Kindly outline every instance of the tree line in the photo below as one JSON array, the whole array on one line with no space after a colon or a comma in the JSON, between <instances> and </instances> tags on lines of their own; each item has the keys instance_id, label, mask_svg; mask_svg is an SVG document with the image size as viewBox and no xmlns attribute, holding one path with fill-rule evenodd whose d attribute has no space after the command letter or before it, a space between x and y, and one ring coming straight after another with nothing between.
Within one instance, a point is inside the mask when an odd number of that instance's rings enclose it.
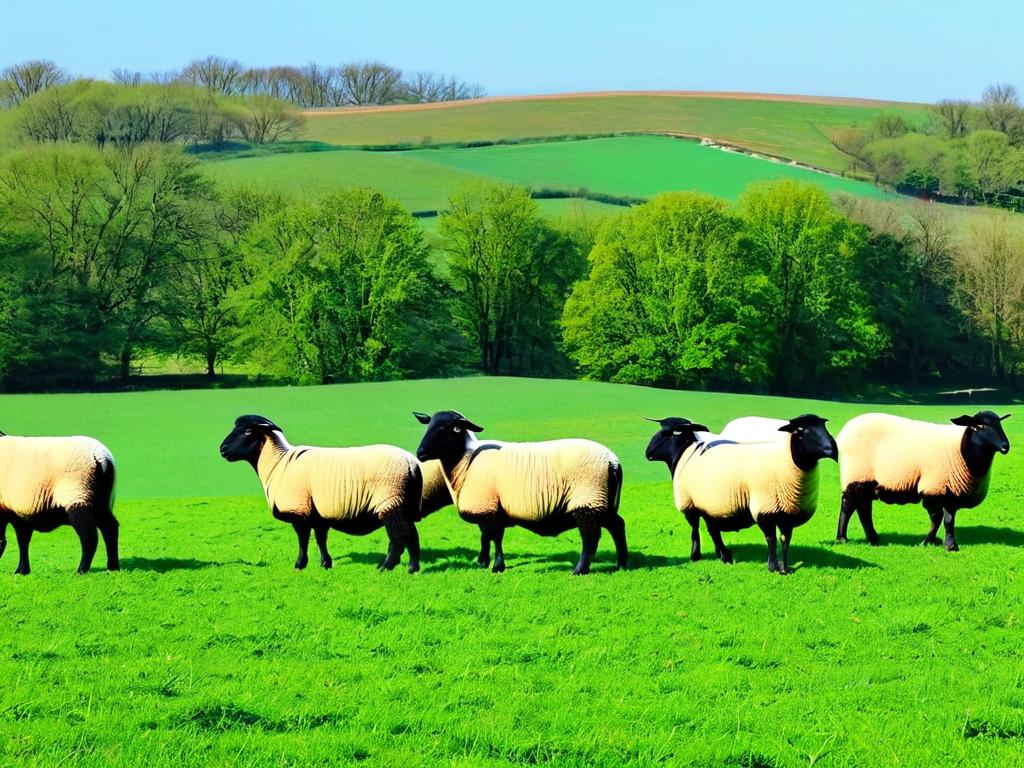
<instances>
[{"instance_id":1,"label":"tree line","mask_svg":"<svg viewBox=\"0 0 1024 768\"><path fill-rule=\"evenodd\" d=\"M876 181L891 185L901 192L961 203L976 203L1024 211L1024 106L1015 85L997 84L986 89L978 103L962 99L946 99L935 104L920 120L897 113L883 113L869 127L843 129L833 135L832 144L850 159L850 169L857 174L869 173Z\"/></svg>"},{"instance_id":2,"label":"tree line","mask_svg":"<svg viewBox=\"0 0 1024 768\"><path fill-rule=\"evenodd\" d=\"M237 60L216 56L191 61L178 71L147 73L123 68L113 70L111 80L116 84L135 87L147 85L176 85L197 88L221 97L263 97L289 103L301 108L434 102L478 98L484 93L480 85L451 76L427 71L405 74L399 69L379 61L351 62L334 66L311 62L302 66L247 67ZM9 66L0 72L0 105L16 105L51 87L67 84L75 79L55 62L48 60L32 60Z\"/></svg>"}]
</instances>

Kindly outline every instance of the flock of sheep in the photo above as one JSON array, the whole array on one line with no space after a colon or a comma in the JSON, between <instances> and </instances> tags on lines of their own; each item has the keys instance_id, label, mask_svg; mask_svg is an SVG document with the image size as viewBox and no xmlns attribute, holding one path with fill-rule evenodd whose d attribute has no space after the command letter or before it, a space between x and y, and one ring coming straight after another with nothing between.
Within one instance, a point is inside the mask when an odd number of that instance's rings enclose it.
<instances>
[{"instance_id":1,"label":"flock of sheep","mask_svg":"<svg viewBox=\"0 0 1024 768\"><path fill-rule=\"evenodd\" d=\"M480 527L481 543L478 564L491 567L496 573L506 569L502 543L505 528L519 526L542 535L555 535L576 527L581 534L582 552L572 574L587 574L603 528L613 537L619 567L626 568L628 556L624 519L618 514L623 470L615 454L599 443L578 438L526 443L479 440L483 429L453 410L414 415L427 429L415 455L392 445L332 448L289 445L280 427L262 416L241 415L219 448L224 460L249 462L258 475L273 516L292 525L298 538L297 570L307 567L309 535L314 534L324 569L333 566L326 542L331 528L358 536L384 527L390 544L381 569L392 570L407 551L410 574L419 570L420 547L416 523L453 502L462 518ZM721 534L758 525L767 542L769 570L786 575L793 529L807 522L816 511L821 459L838 460L843 492L836 539L845 540L850 517L856 510L870 544L879 542L872 520L872 502L923 503L931 522L924 544L937 544L938 525L944 524L946 550L957 550L954 529L956 511L979 505L986 497L994 455L1010 449L998 415L982 411L940 425L878 413L854 417L834 439L823 418L807 414L788 421L755 417L736 419L715 435L703 425L678 417L661 419L645 453L648 460L665 462L671 472L675 504L691 526L691 560L701 558L699 526L702 519L722 562L733 562ZM118 570L118 523L111 509L115 475L113 456L103 444L89 437L19 437L0 434L0 556L5 548L8 523L13 526L19 547L18 574L28 574L31 534L68 524L75 528L81 542L80 574L89 570L102 533L109 570Z\"/></svg>"}]
</instances>

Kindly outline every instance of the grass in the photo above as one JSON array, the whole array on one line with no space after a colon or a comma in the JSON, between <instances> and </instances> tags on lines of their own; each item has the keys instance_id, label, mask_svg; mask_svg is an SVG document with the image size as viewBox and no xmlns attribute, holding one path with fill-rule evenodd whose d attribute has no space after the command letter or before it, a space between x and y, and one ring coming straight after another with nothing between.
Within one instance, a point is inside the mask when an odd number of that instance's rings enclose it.
<instances>
[{"instance_id":1,"label":"grass","mask_svg":"<svg viewBox=\"0 0 1024 768\"><path fill-rule=\"evenodd\" d=\"M401 201L412 210L435 210L444 207L449 196L461 186L476 181L503 181L531 187L570 190L586 188L592 192L647 198L663 191L696 189L734 200L750 182L788 177L818 183L828 189L875 197L888 195L871 184L830 176L787 164L702 146L695 142L662 137L621 137L591 140L551 142L466 149L436 149L399 152L346 151L286 154L226 160L203 165L216 180L228 185L268 186L310 199L332 189L369 185Z\"/></svg>"},{"instance_id":2,"label":"grass","mask_svg":"<svg viewBox=\"0 0 1024 768\"><path fill-rule=\"evenodd\" d=\"M837 129L867 125L883 112L900 113L915 122L921 120L922 107L912 105L859 106L664 95L621 95L454 105L442 109L351 113L309 113L303 138L337 145L412 145L638 131L686 133L726 141L756 151L785 157L836 171L845 169L847 162L828 140Z\"/></svg>"},{"instance_id":3,"label":"grass","mask_svg":"<svg viewBox=\"0 0 1024 768\"><path fill-rule=\"evenodd\" d=\"M838 496L836 466L825 467L819 514L795 534L796 574L785 579L766 573L763 540L752 530L728 536L738 563L687 562L688 535L673 507L667 471L642 459L651 428L640 416L686 415L718 426L740 414L789 415L812 410L831 418L834 429L866 406L572 382L476 378L307 388L0 397L5 430L15 433L90 433L106 441L118 458L123 572L74 577L78 543L67 528L34 539L32 577L0 577L0 613L7 625L0 664L0 753L8 765L483 765L980 766L1018 764L1024 739L1024 668L1020 653L1024 567L1017 501L1022 476L1020 423L1007 422L1015 450L997 460L991 495L982 508L961 515L960 554L919 548L927 517L919 508L882 508L875 515L886 546L832 544ZM220 461L215 447L240 412L262 412L281 423L295 442L340 444L387 441L413 448L422 432L408 411L459 407L498 439L534 439L573 434L606 441L624 462L623 508L635 567L614 573L610 540L602 538L594 575L576 580L568 575L579 549L575 534L547 540L514 528L505 538L510 570L497 577L472 565L478 534L448 508L420 524L425 569L418 575L375 572L385 547L383 533L359 539L332 534L335 570L293 572L294 534L270 517L251 468ZM961 406L888 407L890 411L938 420L963 411Z\"/></svg>"}]
</instances>

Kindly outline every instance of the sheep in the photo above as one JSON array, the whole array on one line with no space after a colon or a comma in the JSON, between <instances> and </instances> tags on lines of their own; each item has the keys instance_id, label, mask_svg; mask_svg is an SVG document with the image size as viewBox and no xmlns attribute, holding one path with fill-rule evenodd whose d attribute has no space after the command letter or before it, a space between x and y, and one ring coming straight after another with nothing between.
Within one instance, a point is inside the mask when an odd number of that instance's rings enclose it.
<instances>
[{"instance_id":1,"label":"sheep","mask_svg":"<svg viewBox=\"0 0 1024 768\"><path fill-rule=\"evenodd\" d=\"M786 424L786 420L752 416L738 418L731 421L724 427L719 436L724 439L728 439L737 442L759 442L783 439L788 435L780 429Z\"/></svg>"},{"instance_id":2,"label":"sheep","mask_svg":"<svg viewBox=\"0 0 1024 768\"><path fill-rule=\"evenodd\" d=\"M331 569L333 561L326 546L330 528L354 535L366 535L384 526L389 537L389 550L379 569L391 570L399 563L404 549L409 553L409 573L419 571L419 541L415 523L420 514L422 479L420 465L410 453L395 446L381 445L341 448L329 448L289 445L280 427L259 415L244 415L237 418L234 427L220 445L221 456L229 462L248 461L257 473L274 517L292 525L297 535L299 547L295 568L302 571L308 563L307 553L310 531L314 533L323 569Z\"/></svg>"},{"instance_id":3,"label":"sheep","mask_svg":"<svg viewBox=\"0 0 1024 768\"><path fill-rule=\"evenodd\" d=\"M955 517L958 510L977 507L987 496L994 453L1008 454L1010 445L1001 424L1010 414L1000 417L991 411L980 411L973 416L964 415L951 419L952 425L942 425L878 413L863 414L848 422L838 436L842 495L837 532L837 541L846 541L849 520L856 509L869 544L878 545L879 537L873 525L872 504L874 498L886 503L901 504L922 502L930 518L930 526L923 545L939 545L936 535L940 522L945 526L944 544L947 551L958 551L955 535Z\"/></svg>"},{"instance_id":4,"label":"sheep","mask_svg":"<svg viewBox=\"0 0 1024 768\"><path fill-rule=\"evenodd\" d=\"M519 526L541 535L557 535L576 526L582 539L582 551L572 575L588 574L603 528L613 537L619 569L627 567L628 555L624 521L618 513L623 473L618 459L606 446L584 439L566 439L532 443L482 443L475 435L483 430L456 411L439 411L432 415L413 413L427 429L416 454L421 462L439 458L447 484L462 519L480 526L482 547L477 562L485 568L490 562L490 542L494 543L493 573L506 570L502 539L506 528Z\"/></svg>"},{"instance_id":5,"label":"sheep","mask_svg":"<svg viewBox=\"0 0 1024 768\"><path fill-rule=\"evenodd\" d=\"M9 523L14 529L19 548L19 561L15 574L30 574L29 545L34 531L48 532L66 523L74 528L80 540L81 556L77 571L81 574L89 572L98 545L97 530L102 534L107 555L107 570L119 571L118 540L119 524L112 511L115 470L113 455L99 440L84 436L62 437L26 437L6 435L0 432L0 557L6 547L6 528Z\"/></svg>"},{"instance_id":6,"label":"sheep","mask_svg":"<svg viewBox=\"0 0 1024 768\"><path fill-rule=\"evenodd\" d=\"M648 461L665 461L673 479L675 503L691 525L691 560L700 560L699 520L703 518L714 543L716 554L723 562L732 563L732 555L722 541L721 532L744 529L756 524L764 533L768 549L768 570L789 574L788 553L793 528L806 523L815 512L819 484L818 471L819 459L837 457L837 445L825 427L826 419L807 414L786 422L780 429L788 434L788 440L744 443L723 439L706 442L697 441L693 435L709 428L677 417L659 420L660 429L651 439L646 452ZM782 540L782 563L778 563L776 530Z\"/></svg>"}]
</instances>

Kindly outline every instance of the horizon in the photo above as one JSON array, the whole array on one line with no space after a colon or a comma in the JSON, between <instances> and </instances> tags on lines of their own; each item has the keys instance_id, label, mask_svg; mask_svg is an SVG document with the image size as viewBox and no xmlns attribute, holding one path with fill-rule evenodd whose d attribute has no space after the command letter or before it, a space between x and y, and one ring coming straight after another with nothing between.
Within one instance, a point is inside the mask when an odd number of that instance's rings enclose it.
<instances>
[{"instance_id":1,"label":"horizon","mask_svg":"<svg viewBox=\"0 0 1024 768\"><path fill-rule=\"evenodd\" d=\"M381 60L408 72L433 71L480 83L488 96L523 96L606 91L698 91L856 98L929 103L945 97L978 99L986 86L996 82L1024 83L1014 35L1024 20L1024 10L988 0L963 8L950 3L911 2L894 9L880 0L868 0L855 8L822 10L816 4L802 0L771 8L741 0L728 17L701 3L649 2L642 12L623 14L609 3L564 2L556 5L529 0L517 6L515 16L461 0L443 3L433 14L422 15L421 6L403 1L384 9L307 0L294 2L287 17L266 2L201 4L195 0L142 6L118 0L95 7L57 0L43 25L28 7L7 9L9 28L20 32L7 40L1 66L36 58L52 59L73 75L107 80L115 67L150 73L178 69L191 60L215 54L251 66ZM417 24L396 26L394 18L405 11L417 13ZM700 34L715 25L718 35Z\"/></svg>"}]
</instances>

